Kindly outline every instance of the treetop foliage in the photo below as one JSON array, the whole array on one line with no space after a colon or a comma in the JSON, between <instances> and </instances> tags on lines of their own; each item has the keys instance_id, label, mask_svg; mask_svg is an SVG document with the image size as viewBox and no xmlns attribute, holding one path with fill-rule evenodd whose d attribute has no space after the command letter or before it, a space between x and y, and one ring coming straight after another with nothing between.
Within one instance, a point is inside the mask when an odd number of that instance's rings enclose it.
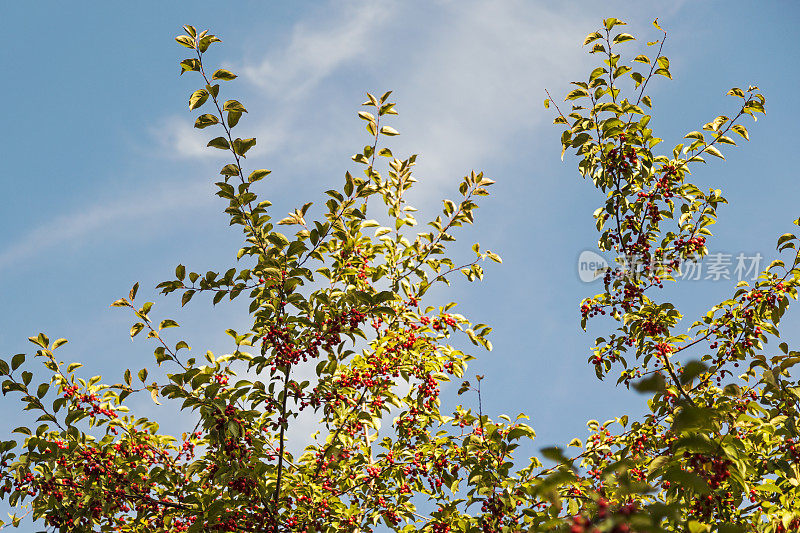
<instances>
[{"instance_id":1,"label":"treetop foliage","mask_svg":"<svg viewBox=\"0 0 800 533\"><path fill-rule=\"evenodd\" d=\"M800 354L777 340L779 323L800 283L796 235L780 236L777 249L789 255L772 263L752 285L743 282L684 332L677 331L682 316L678 303L658 300L658 289L675 280L684 262L705 257L723 191L692 184L690 171L750 136L742 121L766 111L758 87L728 91L737 103L731 116L717 116L668 150L649 126L654 103L645 90L657 77L671 79L669 59L662 53L668 33L654 23L659 39L646 44L655 54L621 54L637 41L612 17L583 42L599 65L558 104L549 96L561 134L562 155L575 150L579 173L601 193L601 206L594 212L601 250L615 252L628 269L606 269L600 294L585 298L580 309L582 327L599 314L611 328L596 340L587 359L601 380L615 374L617 385L639 390L650 412L637 419L625 414L607 422L589 421L590 438L541 451L541 458L517 455L536 435L523 416L491 418L481 410L480 376L464 381L471 355L462 346L491 350L490 328L457 313L453 302L431 301L429 290L458 276L480 281L485 260L501 263L499 255L476 244L468 258L457 258L450 246L462 226L474 223L479 200L494 182L480 172L469 171L439 212L420 225L406 197L414 183L415 154L404 158L391 152L395 106L390 93L368 96L357 115L367 130L366 145L351 158L364 172L346 172L338 188L325 191L324 208L315 219L310 201L278 219L259 192L271 171L246 168L247 154L257 141L234 133L247 110L240 101L225 98L225 87L237 74L209 66L204 54L221 39L188 25L176 41L190 52L179 68L199 81L188 108L197 113L195 128L213 131L207 146L230 154L215 183L231 225L242 230L242 244L233 267L224 272L190 270L182 265L157 288L188 306L197 295L246 302L252 322L247 331L229 330L231 353L198 355L177 333L175 319L154 317L152 302L137 303L138 284L114 304L135 316L129 335L146 337L167 380L153 380L147 369L123 371L117 383L107 384L55 356L66 339L51 340L43 333L30 338L48 375L34 379L27 353L0 360L3 396L15 394L37 419L0 444L0 495L54 531L396 531L455 532L580 531L760 531L772 533L800 530L797 406L800 386L790 373ZM175 436L127 409L126 399L139 394L177 405L195 425L192 431ZM289 453L290 430L301 414L311 412L319 421L319 431L300 454ZM443 384L457 379L466 404L444 411L440 391Z\"/></svg>"}]
</instances>

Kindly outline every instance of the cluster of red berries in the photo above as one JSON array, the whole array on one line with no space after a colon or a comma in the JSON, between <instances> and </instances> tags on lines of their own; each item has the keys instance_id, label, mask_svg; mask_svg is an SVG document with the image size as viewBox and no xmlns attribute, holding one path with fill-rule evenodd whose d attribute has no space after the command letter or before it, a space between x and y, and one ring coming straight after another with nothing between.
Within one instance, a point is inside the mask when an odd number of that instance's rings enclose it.
<instances>
[{"instance_id":1,"label":"cluster of red berries","mask_svg":"<svg viewBox=\"0 0 800 533\"><path fill-rule=\"evenodd\" d=\"M504 503L497 493L493 493L483 501L481 509L483 513L481 524L483 533L498 533L502 531L518 531L518 518L513 507L513 499L511 507Z\"/></svg>"},{"instance_id":2,"label":"cluster of red berries","mask_svg":"<svg viewBox=\"0 0 800 533\"><path fill-rule=\"evenodd\" d=\"M438 319L433 320L431 324L431 328L437 331L445 329L445 326L455 327L456 323L455 319L449 315L445 314Z\"/></svg>"},{"instance_id":3,"label":"cluster of red berries","mask_svg":"<svg viewBox=\"0 0 800 533\"><path fill-rule=\"evenodd\" d=\"M606 313L602 306L591 299L586 299L581 306L581 316L584 318L590 318L595 316L599 314L605 315Z\"/></svg>"},{"instance_id":4,"label":"cluster of red berries","mask_svg":"<svg viewBox=\"0 0 800 533\"><path fill-rule=\"evenodd\" d=\"M606 170L610 172L627 171L634 165L637 159L637 151L635 147L630 147L628 150L613 148L608 151L605 166ZM620 141L624 142L626 137L623 133L620 137Z\"/></svg>"},{"instance_id":5,"label":"cluster of red berries","mask_svg":"<svg viewBox=\"0 0 800 533\"><path fill-rule=\"evenodd\" d=\"M59 454L55 462L62 468L60 477L41 477L37 479L30 473L16 480L14 490L23 491L32 496L39 495L74 502L70 505L54 508L44 517L47 524L54 527L86 528L103 513L110 517L120 513L146 511L163 512L157 500L150 495L154 487L148 480L147 471L153 467L174 471L175 459L147 443L151 436L131 428L131 440L119 441L108 450L97 448L87 445L70 453L63 453L71 447L59 438L52 443L59 452L55 452L49 447L44 451ZM172 523L177 531L186 531L194 520L180 519ZM69 386L69 396L75 395L76 389ZM121 523L125 523L125 516L114 518ZM89 402L96 401L89 395ZM139 468L144 465L145 472Z\"/></svg>"},{"instance_id":6,"label":"cluster of red berries","mask_svg":"<svg viewBox=\"0 0 800 533\"><path fill-rule=\"evenodd\" d=\"M652 338L662 335L666 334L668 331L667 327L660 322L657 317L649 316L642 321L641 326L642 330L644 334Z\"/></svg>"},{"instance_id":7,"label":"cluster of red berries","mask_svg":"<svg viewBox=\"0 0 800 533\"><path fill-rule=\"evenodd\" d=\"M731 475L732 462L728 459L713 455L685 452L684 457L692 471L704 479L712 490L717 491ZM717 516L720 505L726 505L730 507L735 507L735 502L731 492L719 493L715 492L695 499L690 510L691 514L707 519Z\"/></svg>"},{"instance_id":8,"label":"cluster of red berries","mask_svg":"<svg viewBox=\"0 0 800 533\"><path fill-rule=\"evenodd\" d=\"M101 407L99 398L94 394L77 394L79 388L73 385L64 389L63 398L72 398L77 408L88 411L89 416L94 418L98 415L103 415L111 419L117 418L118 416L114 410L110 408L105 408ZM84 404L88 404L88 407L83 407Z\"/></svg>"},{"instance_id":9,"label":"cluster of red berries","mask_svg":"<svg viewBox=\"0 0 800 533\"><path fill-rule=\"evenodd\" d=\"M591 518L580 514L572 517L572 523L570 529L570 533L601 533L599 523L613 516L617 519L615 524L609 529L605 528L601 531L609 531L612 533L630 533L630 527L626 522L629 517L637 510L635 502L628 502L621 505L617 510L612 510L609 502L604 498L600 498L597 502L597 510Z\"/></svg>"},{"instance_id":10,"label":"cluster of red berries","mask_svg":"<svg viewBox=\"0 0 800 533\"><path fill-rule=\"evenodd\" d=\"M272 370L280 366L287 366L318 357L321 349L330 352L343 342L342 333L357 329L366 318L365 314L355 309L349 309L340 314L326 318L316 329L310 337L305 346L297 342L290 327L279 318L273 323L268 326L263 337L264 349L271 346L272 352Z\"/></svg>"},{"instance_id":11,"label":"cluster of red berries","mask_svg":"<svg viewBox=\"0 0 800 533\"><path fill-rule=\"evenodd\" d=\"M705 237L701 236L695 236L697 237L681 238L675 239L673 243L675 250L682 253L685 257L691 256L702 251L705 245L706 241Z\"/></svg>"}]
</instances>

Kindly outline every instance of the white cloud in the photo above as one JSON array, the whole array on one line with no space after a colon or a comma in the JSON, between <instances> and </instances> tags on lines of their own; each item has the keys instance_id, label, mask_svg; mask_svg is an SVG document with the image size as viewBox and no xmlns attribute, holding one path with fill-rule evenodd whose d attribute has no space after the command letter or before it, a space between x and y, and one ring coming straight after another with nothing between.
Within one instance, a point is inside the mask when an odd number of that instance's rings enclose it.
<instances>
[{"instance_id":1,"label":"white cloud","mask_svg":"<svg viewBox=\"0 0 800 533\"><path fill-rule=\"evenodd\" d=\"M207 158L225 156L227 152L223 153L206 147L209 137L200 130L194 128L189 120L175 116L165 118L157 127L150 130L164 149L166 154L184 158Z\"/></svg>"},{"instance_id":2,"label":"white cloud","mask_svg":"<svg viewBox=\"0 0 800 533\"><path fill-rule=\"evenodd\" d=\"M450 4L438 31L426 32L434 36L416 55L407 85L397 88L398 98L402 98L405 120L413 130L402 144L410 149L421 152L419 171L427 182L445 180L449 183L489 157L503 156L505 149L521 132L529 131L550 116L542 108L546 87L552 89L584 71L585 55L575 44L575 34L587 27L585 21L547 8L538 3L519 1L502 2L462 2Z\"/></svg>"},{"instance_id":3,"label":"white cloud","mask_svg":"<svg viewBox=\"0 0 800 533\"><path fill-rule=\"evenodd\" d=\"M376 40L382 27L389 19L392 4L379 2L350 2L344 8L338 3L330 5L328 9L336 14L328 18L329 13L319 14L314 19L301 21L294 26L291 37L285 47L276 49L257 64L243 66L242 72L245 77L261 89L268 91L272 97L295 99L304 95L335 70L356 60L363 60L375 52L371 42Z\"/></svg>"},{"instance_id":4,"label":"white cloud","mask_svg":"<svg viewBox=\"0 0 800 533\"><path fill-rule=\"evenodd\" d=\"M103 234L111 228L118 228L119 223L135 219L142 220L166 213L180 207L195 206L212 201L213 197L209 193L206 183L189 186L183 184L169 188L149 190L140 194L130 194L126 199L113 202L101 202L55 218L23 235L5 249L0 251L0 270L18 263L23 260L59 246L81 243L89 236Z\"/></svg>"},{"instance_id":5,"label":"white cloud","mask_svg":"<svg viewBox=\"0 0 800 533\"><path fill-rule=\"evenodd\" d=\"M253 110L248 133L259 138L252 155L276 154L284 162L300 162L296 169L327 168L333 160L339 164L366 140L356 122L348 122L342 131L342 109L356 109L350 93L340 96L335 89L345 86L348 80L335 76L355 71L364 73L365 82L387 84L394 89L404 135L391 141L395 154L420 153L418 172L423 178L419 190L428 193L457 182L459 177L502 153L511 141L549 116L541 107L545 87L564 87L564 80L583 74L586 55L575 43L596 20L521 0L500 2L438 2L433 4L384 2L331 3L295 23L286 41L252 62L233 62L232 69L251 85L250 98ZM214 151L204 148L208 136L192 129L187 122L172 117L163 123L157 134L168 152L185 158L214 157ZM314 162L308 159L311 145Z\"/></svg>"},{"instance_id":6,"label":"white cloud","mask_svg":"<svg viewBox=\"0 0 800 533\"><path fill-rule=\"evenodd\" d=\"M388 2L331 3L296 22L285 42L254 62L235 68L250 85L254 110L249 133L258 137L258 144L250 153L252 159L274 154L274 164L292 168L299 173L320 169L340 168L354 148L364 144L363 133L353 120L341 134L342 109L354 109L350 94L341 97L323 85L338 87L345 81L334 76L354 69L395 89L403 135L391 141L395 154L421 153L417 174L421 176L420 191L436 199L440 188L451 188L464 173L504 157L512 143L522 136L535 143L534 129L551 117L541 108L544 87L563 88L565 80L583 76L589 59L575 42L598 23L596 11L517 0L490 2L466 0L457 2L443 1L429 4ZM144 211L155 214L164 212L176 202L185 203L188 199L183 195L164 201L146 199L137 205L124 201L112 206L96 205L62 217L36 229L0 253L0 268L60 241L76 240L117 220L131 218ZM189 117L168 116L151 130L160 146L157 156L191 159L225 157L224 152L206 148L210 130L194 130ZM260 100L267 100L268 112L257 109ZM326 105L317 106L322 91ZM198 189L196 201L207 192Z\"/></svg>"}]
</instances>

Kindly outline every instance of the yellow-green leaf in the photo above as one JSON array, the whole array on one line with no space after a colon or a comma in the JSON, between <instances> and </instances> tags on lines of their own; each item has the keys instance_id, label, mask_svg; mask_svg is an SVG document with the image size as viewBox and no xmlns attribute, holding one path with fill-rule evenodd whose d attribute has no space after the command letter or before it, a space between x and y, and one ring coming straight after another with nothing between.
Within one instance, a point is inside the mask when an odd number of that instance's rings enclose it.
<instances>
[{"instance_id":1,"label":"yellow-green leaf","mask_svg":"<svg viewBox=\"0 0 800 533\"><path fill-rule=\"evenodd\" d=\"M707 146L704 151L708 153L724 160L725 158L723 155L716 147L712 146Z\"/></svg>"},{"instance_id":2,"label":"yellow-green leaf","mask_svg":"<svg viewBox=\"0 0 800 533\"><path fill-rule=\"evenodd\" d=\"M737 124L736 124L731 127L731 129L741 136L747 140L749 140L749 134L747 130L744 126Z\"/></svg>"},{"instance_id":3,"label":"yellow-green leaf","mask_svg":"<svg viewBox=\"0 0 800 533\"><path fill-rule=\"evenodd\" d=\"M635 37L627 33L621 33L614 37L614 38L612 42L616 44L632 40L635 40Z\"/></svg>"},{"instance_id":4,"label":"yellow-green leaf","mask_svg":"<svg viewBox=\"0 0 800 533\"><path fill-rule=\"evenodd\" d=\"M572 100L583 97L588 97L589 93L586 89L582 88L577 88L569 93L564 100Z\"/></svg>"},{"instance_id":5,"label":"yellow-green leaf","mask_svg":"<svg viewBox=\"0 0 800 533\"><path fill-rule=\"evenodd\" d=\"M221 136L211 140L207 145L208 147L212 147L220 149L229 149L230 147L228 140Z\"/></svg>"},{"instance_id":6,"label":"yellow-green leaf","mask_svg":"<svg viewBox=\"0 0 800 533\"><path fill-rule=\"evenodd\" d=\"M175 38L176 42L187 48L194 49L195 45L194 40L190 37L186 35L182 35Z\"/></svg>"},{"instance_id":7,"label":"yellow-green leaf","mask_svg":"<svg viewBox=\"0 0 800 533\"><path fill-rule=\"evenodd\" d=\"M212 76L212 80L220 80L229 81L238 77L231 72L225 69L218 69Z\"/></svg>"},{"instance_id":8,"label":"yellow-green leaf","mask_svg":"<svg viewBox=\"0 0 800 533\"><path fill-rule=\"evenodd\" d=\"M193 93L190 97L189 102L189 109L193 110L203 105L209 97L209 93L204 89L199 89Z\"/></svg>"},{"instance_id":9,"label":"yellow-green leaf","mask_svg":"<svg viewBox=\"0 0 800 533\"><path fill-rule=\"evenodd\" d=\"M251 183L258 181L262 179L272 172L269 170L263 169L259 169L254 171L249 175L248 180Z\"/></svg>"},{"instance_id":10,"label":"yellow-green leaf","mask_svg":"<svg viewBox=\"0 0 800 533\"><path fill-rule=\"evenodd\" d=\"M601 38L603 36L598 32L593 32L589 34L588 34L583 43L585 45L589 44L594 41Z\"/></svg>"},{"instance_id":11,"label":"yellow-green leaf","mask_svg":"<svg viewBox=\"0 0 800 533\"><path fill-rule=\"evenodd\" d=\"M195 122L194 127L200 129L202 129L219 123L219 119L215 115L211 114L203 114L198 117Z\"/></svg>"}]
</instances>

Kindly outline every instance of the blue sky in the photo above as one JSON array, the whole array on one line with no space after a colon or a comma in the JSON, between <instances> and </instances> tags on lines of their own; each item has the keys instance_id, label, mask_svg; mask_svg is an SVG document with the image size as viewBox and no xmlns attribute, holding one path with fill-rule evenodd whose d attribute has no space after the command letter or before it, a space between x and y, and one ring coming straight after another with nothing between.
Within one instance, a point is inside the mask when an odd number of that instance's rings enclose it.
<instances>
[{"instance_id":1,"label":"blue sky","mask_svg":"<svg viewBox=\"0 0 800 533\"><path fill-rule=\"evenodd\" d=\"M494 352L481 354L469 372L485 374L484 410L493 414L527 412L543 446L585 435L586 419L606 419L642 407L639 396L597 381L586 357L594 336L578 328L579 300L599 290L577 278L578 253L596 246L591 214L603 198L576 174L574 159L559 160L559 135L542 103L545 87L554 95L565 94L570 80L584 79L596 64L580 44L609 15L629 21L628 31L641 38L629 51L659 36L650 24L655 17L670 33L665 50L672 63L673 81L659 79L652 87L656 132L669 147L718 114L731 114L737 102L723 94L732 86L759 85L767 98L767 115L750 127L752 141L727 151L728 162L714 161L694 174L697 184L722 188L731 204L722 208L711 251L756 253L773 259L775 239L798 217L795 132L798 112L798 8L796 2L629 2L443 1L428 2L322 2L156 3L4 3L0 9L5 41L0 57L5 93L0 250L0 346L4 355L32 350L26 338L41 331L71 340L60 357L82 362L114 383L125 368L153 367L151 347L128 339L131 316L108 305L139 281L141 298L155 299L154 316L176 318L194 351L226 351L225 329L247 327L246 309L197 300L181 311L173 298L157 298L153 286L170 276L178 262L199 271L228 269L238 247L238 234L228 226L212 184L224 159L204 147L209 135L192 130L187 100L198 79L177 75L183 49L172 41L183 23L210 29L224 40L207 58L241 75L224 89L250 109L239 132L259 138L248 164L274 170L262 189L279 216L339 184L345 171L354 167L349 157L367 143L362 123L354 116L365 92L392 90L400 115L393 124L402 134L390 143L395 154L419 153L417 207L435 216L442 197L453 196L460 177L475 168L497 181L492 196L483 201L476 227L462 232L463 253L476 241L504 256L504 265L487 267L486 281L479 285L455 284L447 297L476 322L493 324ZM690 318L732 293L733 282L688 282L669 291ZM132 404L150 417L163 415L168 427L176 420L146 399ZM9 426L22 419L9 397L2 406ZM791 312L783 328L790 339L799 322Z\"/></svg>"}]
</instances>

